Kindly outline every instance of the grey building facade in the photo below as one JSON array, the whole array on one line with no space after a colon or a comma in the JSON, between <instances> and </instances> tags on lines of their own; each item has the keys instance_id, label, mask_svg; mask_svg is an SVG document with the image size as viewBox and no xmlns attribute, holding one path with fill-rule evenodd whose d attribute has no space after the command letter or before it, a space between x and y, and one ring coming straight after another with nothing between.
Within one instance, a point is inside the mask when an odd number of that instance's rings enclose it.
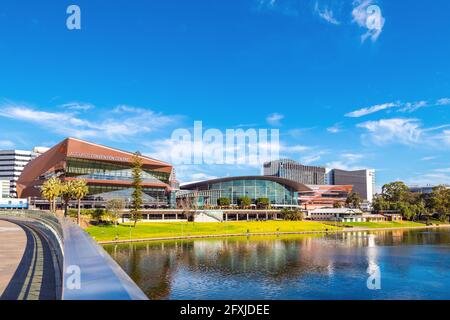
<instances>
[{"instance_id":1,"label":"grey building facade","mask_svg":"<svg viewBox=\"0 0 450 320\"><path fill-rule=\"evenodd\" d=\"M295 161L288 159L282 159L273 161L264 163L263 167L264 171L264 176L269 176L282 178L294 181L298 183L313 185L325 185L326 175L326 170L324 167L312 166L303 165Z\"/></svg>"},{"instance_id":2,"label":"grey building facade","mask_svg":"<svg viewBox=\"0 0 450 320\"><path fill-rule=\"evenodd\" d=\"M362 199L367 201L372 202L375 191L375 170L369 169L350 171L343 170L339 169L333 169L328 172L327 180L329 184L336 185L353 185L353 192L358 193Z\"/></svg>"}]
</instances>

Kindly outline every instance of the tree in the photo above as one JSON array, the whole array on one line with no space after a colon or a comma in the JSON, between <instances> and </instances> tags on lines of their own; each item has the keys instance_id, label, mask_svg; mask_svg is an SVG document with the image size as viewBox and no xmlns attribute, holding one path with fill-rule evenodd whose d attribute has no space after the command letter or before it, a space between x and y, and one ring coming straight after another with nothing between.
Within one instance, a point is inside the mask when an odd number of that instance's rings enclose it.
<instances>
[{"instance_id":1,"label":"tree","mask_svg":"<svg viewBox=\"0 0 450 320\"><path fill-rule=\"evenodd\" d=\"M106 207L108 214L111 214L112 219L114 222L115 227L117 227L117 221L119 218L120 212L124 210L125 207L125 203L123 199L112 199L107 202Z\"/></svg>"},{"instance_id":2,"label":"tree","mask_svg":"<svg viewBox=\"0 0 450 320\"><path fill-rule=\"evenodd\" d=\"M77 201L77 223L80 227L81 221L81 199L82 199L89 193L89 189L85 180L76 180L72 182L73 192L73 196Z\"/></svg>"},{"instance_id":3,"label":"tree","mask_svg":"<svg viewBox=\"0 0 450 320\"><path fill-rule=\"evenodd\" d=\"M61 196L64 203L64 215L65 217L67 216L68 206L71 199L75 198L75 190L76 184L75 186L75 181L67 181L62 184L61 191Z\"/></svg>"},{"instance_id":4,"label":"tree","mask_svg":"<svg viewBox=\"0 0 450 320\"><path fill-rule=\"evenodd\" d=\"M432 210L438 215L440 220L443 221L447 221L447 216L450 212L450 189L445 186L441 185L434 188L433 187L432 196Z\"/></svg>"},{"instance_id":5,"label":"tree","mask_svg":"<svg viewBox=\"0 0 450 320\"><path fill-rule=\"evenodd\" d=\"M181 208L183 209L183 213L188 221L189 223L190 221L194 222L195 218L195 209L193 210L192 211L193 207L192 202L193 202L192 198L191 198L187 196L185 198L181 199L180 204ZM194 197L194 201L197 201L196 198L197 197Z\"/></svg>"},{"instance_id":6,"label":"tree","mask_svg":"<svg viewBox=\"0 0 450 320\"><path fill-rule=\"evenodd\" d=\"M230 206L231 202L232 201L228 198L224 197L220 198L217 201L218 206L222 207L226 207Z\"/></svg>"},{"instance_id":7,"label":"tree","mask_svg":"<svg viewBox=\"0 0 450 320\"><path fill-rule=\"evenodd\" d=\"M346 206L355 209L359 209L361 205L362 201L362 200L361 196L357 193L352 192L352 193L349 194L346 200Z\"/></svg>"},{"instance_id":8,"label":"tree","mask_svg":"<svg viewBox=\"0 0 450 320\"><path fill-rule=\"evenodd\" d=\"M249 207L251 204L251 199L247 196L242 196L237 199L238 206L243 209L244 208Z\"/></svg>"},{"instance_id":9,"label":"tree","mask_svg":"<svg viewBox=\"0 0 450 320\"><path fill-rule=\"evenodd\" d=\"M99 224L102 219L102 218L104 215L104 210L99 208L95 208L97 209L92 210L90 214L93 220L95 220Z\"/></svg>"},{"instance_id":10,"label":"tree","mask_svg":"<svg viewBox=\"0 0 450 320\"><path fill-rule=\"evenodd\" d=\"M335 201L333 204L333 208L342 208L344 207L344 203L340 201Z\"/></svg>"},{"instance_id":11,"label":"tree","mask_svg":"<svg viewBox=\"0 0 450 320\"><path fill-rule=\"evenodd\" d=\"M50 204L50 211L54 213L56 212L56 199L61 193L61 186L62 188L61 182L58 178L54 177L53 177L43 183L42 187L41 192L42 197L48 200Z\"/></svg>"},{"instance_id":12,"label":"tree","mask_svg":"<svg viewBox=\"0 0 450 320\"><path fill-rule=\"evenodd\" d=\"M423 214L427 212L427 199L422 195L411 192L409 188L401 181L385 184L382 189L382 193L375 196L372 205L375 212L386 211L388 210L393 211L398 211L406 220L415 220L420 219Z\"/></svg>"},{"instance_id":13,"label":"tree","mask_svg":"<svg viewBox=\"0 0 450 320\"><path fill-rule=\"evenodd\" d=\"M382 193L385 200L389 202L398 202L405 201L408 196L408 193L411 193L407 185L400 181L396 181L398 182L394 182L386 184L382 187Z\"/></svg>"},{"instance_id":14,"label":"tree","mask_svg":"<svg viewBox=\"0 0 450 320\"><path fill-rule=\"evenodd\" d=\"M373 199L372 204L372 206L375 212L381 212L379 211L389 210L389 208L390 204L384 198L382 194L376 194Z\"/></svg>"},{"instance_id":15,"label":"tree","mask_svg":"<svg viewBox=\"0 0 450 320\"><path fill-rule=\"evenodd\" d=\"M258 208L264 209L268 209L270 206L270 199L268 198L259 198L256 200L256 204Z\"/></svg>"},{"instance_id":16,"label":"tree","mask_svg":"<svg viewBox=\"0 0 450 320\"><path fill-rule=\"evenodd\" d=\"M132 221L134 221L134 227L136 227L137 222L142 219L141 208L143 203L142 178L142 161L140 153L136 152L133 157L133 161L132 176L133 180L132 185L133 189L131 205L130 212Z\"/></svg>"},{"instance_id":17,"label":"tree","mask_svg":"<svg viewBox=\"0 0 450 320\"><path fill-rule=\"evenodd\" d=\"M284 220L291 221L302 221L304 220L304 216L303 212L297 209L291 210L293 209L284 208L281 212L281 214Z\"/></svg>"}]
</instances>

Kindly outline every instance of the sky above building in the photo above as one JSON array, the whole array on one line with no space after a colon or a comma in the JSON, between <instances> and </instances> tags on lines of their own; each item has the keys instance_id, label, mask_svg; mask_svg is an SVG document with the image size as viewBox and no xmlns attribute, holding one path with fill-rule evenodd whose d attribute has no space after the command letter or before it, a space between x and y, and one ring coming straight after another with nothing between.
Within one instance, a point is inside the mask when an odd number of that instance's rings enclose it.
<instances>
[{"instance_id":1,"label":"sky above building","mask_svg":"<svg viewBox=\"0 0 450 320\"><path fill-rule=\"evenodd\" d=\"M450 2L446 0L425 1L349 0L191 0L113 1L97 0L49 1L2 0L0 6L0 149L29 149L36 145L52 146L66 137L71 136L131 151L137 151L169 162L173 146L171 134L177 127L192 130L195 121L202 121L204 129L280 129L280 155L306 164L345 169L373 168L377 170L377 185L400 179L410 184L429 184L450 183ZM227 165L205 164L176 166L179 179L186 182L215 177L260 173L260 166L252 164ZM81 10L81 30L67 30L67 6L77 4ZM369 27L367 23L368 8L373 5L380 9L379 24Z\"/></svg>"}]
</instances>

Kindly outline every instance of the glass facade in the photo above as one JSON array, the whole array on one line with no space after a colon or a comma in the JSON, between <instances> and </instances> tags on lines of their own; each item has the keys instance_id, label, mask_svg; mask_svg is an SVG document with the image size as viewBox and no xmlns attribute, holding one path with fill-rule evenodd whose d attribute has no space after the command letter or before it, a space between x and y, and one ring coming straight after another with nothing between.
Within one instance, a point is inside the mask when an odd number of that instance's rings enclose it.
<instances>
[{"instance_id":1,"label":"glass facade","mask_svg":"<svg viewBox=\"0 0 450 320\"><path fill-rule=\"evenodd\" d=\"M66 177L78 177L87 179L106 180L116 180L131 181L132 177L132 171L130 166L123 165L91 160L68 158L67 160ZM170 174L168 173L154 171L144 168L142 177L144 182L162 182L168 184L169 182Z\"/></svg>"},{"instance_id":2,"label":"glass facade","mask_svg":"<svg viewBox=\"0 0 450 320\"><path fill-rule=\"evenodd\" d=\"M131 164L128 166L124 165L92 160L73 158L68 158L66 163L65 174L66 177L84 179L106 181L122 181L128 184L133 181ZM131 198L132 189L128 186L114 185L110 184L106 185L101 183L95 184L91 183L88 185L89 191L89 195L85 198L88 200L107 200L115 198L121 198L126 200ZM144 194L143 200L145 202L168 203L168 198L164 187L143 187L142 190ZM170 174L150 170L143 167L142 180L143 183L169 183Z\"/></svg>"},{"instance_id":3,"label":"glass facade","mask_svg":"<svg viewBox=\"0 0 450 320\"><path fill-rule=\"evenodd\" d=\"M217 199L222 198L228 198L231 200L231 204L236 205L239 197L247 196L251 199L253 204L256 204L256 200L259 198L269 198L271 205L298 205L298 192L289 187L273 181L267 180L259 180L254 179L250 180L235 180L210 184L208 184L207 190L215 192L210 192L210 199L207 200L211 204L217 204Z\"/></svg>"}]
</instances>

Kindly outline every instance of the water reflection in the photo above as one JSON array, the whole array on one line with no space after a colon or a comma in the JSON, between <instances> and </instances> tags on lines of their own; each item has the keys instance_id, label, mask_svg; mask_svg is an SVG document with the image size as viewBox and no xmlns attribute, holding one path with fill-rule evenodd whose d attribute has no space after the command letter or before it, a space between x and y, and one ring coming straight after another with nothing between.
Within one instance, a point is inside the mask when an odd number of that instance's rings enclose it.
<instances>
[{"instance_id":1,"label":"water reflection","mask_svg":"<svg viewBox=\"0 0 450 320\"><path fill-rule=\"evenodd\" d=\"M128 245L111 245L104 247L151 299L354 299L426 298L450 298L445 289L449 284L450 250L450 229L434 231L385 231L373 233L357 232L325 236L292 236L237 238L133 244ZM367 288L368 271L379 268L383 285L382 290L371 290ZM413 295L407 285L420 285Z\"/></svg>"}]
</instances>

